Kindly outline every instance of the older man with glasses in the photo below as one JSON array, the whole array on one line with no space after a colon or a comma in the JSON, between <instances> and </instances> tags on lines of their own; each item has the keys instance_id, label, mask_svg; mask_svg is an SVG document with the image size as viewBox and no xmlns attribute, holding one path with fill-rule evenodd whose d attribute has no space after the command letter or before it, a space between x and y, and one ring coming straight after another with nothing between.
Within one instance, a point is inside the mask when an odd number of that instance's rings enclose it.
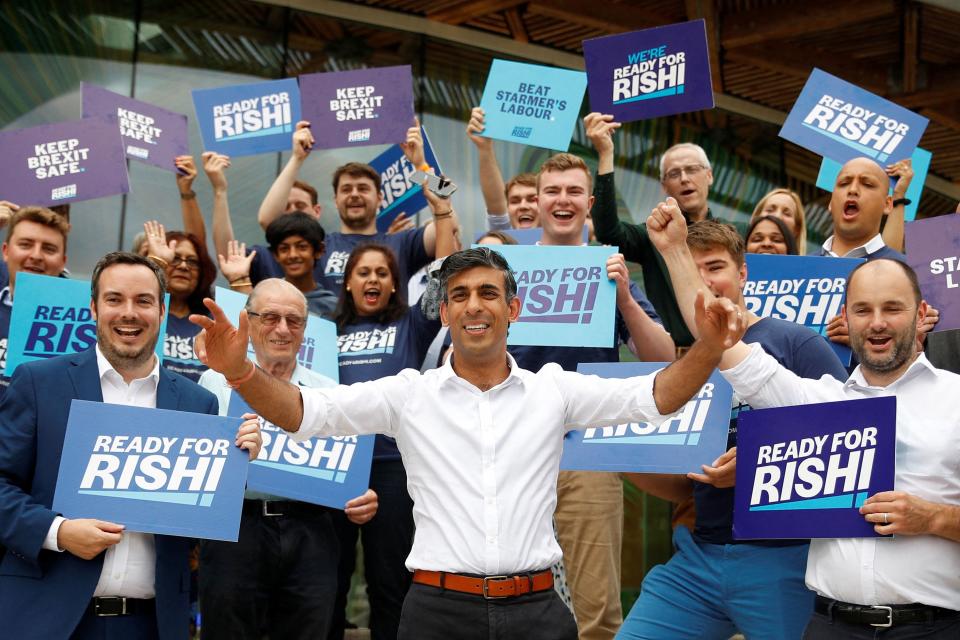
<instances>
[{"instance_id":1,"label":"older man with glasses","mask_svg":"<svg viewBox=\"0 0 960 640\"><path fill-rule=\"evenodd\" d=\"M200 602L205 640L221 638L258 638L266 635L277 638L325 638L332 620L334 599L337 590L338 542L327 507L283 499L248 490L245 496L238 543L203 541L200 556ZM258 367L276 378L303 387L333 387L335 382L298 364L297 358L308 319L306 299L301 291L285 280L265 279L252 290L245 309L250 320L250 338ZM371 490L347 503L345 513L351 521L361 525L376 515L377 495ZM217 396L221 414L227 413L233 389L221 374L208 369L199 382Z\"/></svg>"}]
</instances>

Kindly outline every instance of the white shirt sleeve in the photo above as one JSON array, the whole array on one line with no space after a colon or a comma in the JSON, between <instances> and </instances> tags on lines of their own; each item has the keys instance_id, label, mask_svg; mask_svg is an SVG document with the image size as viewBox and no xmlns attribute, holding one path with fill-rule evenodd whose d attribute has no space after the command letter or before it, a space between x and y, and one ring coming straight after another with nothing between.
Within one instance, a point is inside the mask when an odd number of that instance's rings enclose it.
<instances>
[{"instance_id":1,"label":"white shirt sleeve","mask_svg":"<svg viewBox=\"0 0 960 640\"><path fill-rule=\"evenodd\" d=\"M58 534L60 526L66 519L62 516L56 516L51 524L43 543L42 548L48 550L58 552L63 552L64 550L58 547Z\"/></svg>"},{"instance_id":2,"label":"white shirt sleeve","mask_svg":"<svg viewBox=\"0 0 960 640\"><path fill-rule=\"evenodd\" d=\"M736 393L753 408L766 408L828 402L843 399L843 383L826 374L818 380L801 378L778 363L772 356L765 352L759 343L753 343L750 347L752 352L733 368L721 371L721 375L730 383Z\"/></svg>"},{"instance_id":3,"label":"white shirt sleeve","mask_svg":"<svg viewBox=\"0 0 960 640\"><path fill-rule=\"evenodd\" d=\"M399 413L412 385L418 383L420 372L411 369L381 379L324 389L300 387L303 409L303 418L298 430L290 435L295 441L303 441L314 436L324 437L335 436L381 434L395 437Z\"/></svg>"},{"instance_id":4,"label":"white shirt sleeve","mask_svg":"<svg viewBox=\"0 0 960 640\"><path fill-rule=\"evenodd\" d=\"M487 212L487 227L489 231L508 231L512 229L510 221L509 214L505 213L501 214Z\"/></svg>"},{"instance_id":5,"label":"white shirt sleeve","mask_svg":"<svg viewBox=\"0 0 960 640\"><path fill-rule=\"evenodd\" d=\"M658 371L648 375L625 378L604 378L594 375L587 375L561 370L558 365L546 365L555 368L554 378L561 395L566 404L565 419L565 430L571 430L620 424L626 422L649 422L657 426L679 412L663 415L658 411L653 394L653 385Z\"/></svg>"}]
</instances>

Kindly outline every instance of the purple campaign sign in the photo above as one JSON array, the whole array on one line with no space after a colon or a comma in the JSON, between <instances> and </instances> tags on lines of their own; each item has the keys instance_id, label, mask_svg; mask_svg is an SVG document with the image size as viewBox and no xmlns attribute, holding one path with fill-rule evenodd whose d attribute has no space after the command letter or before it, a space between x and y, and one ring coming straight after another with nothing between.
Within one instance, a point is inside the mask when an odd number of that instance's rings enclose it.
<instances>
[{"instance_id":1,"label":"purple campaign sign","mask_svg":"<svg viewBox=\"0 0 960 640\"><path fill-rule=\"evenodd\" d=\"M406 132L414 123L412 74L410 65L339 72L308 74L299 77L303 119L310 122L316 148L335 148L398 143L406 141Z\"/></svg>"},{"instance_id":2,"label":"purple campaign sign","mask_svg":"<svg viewBox=\"0 0 960 640\"><path fill-rule=\"evenodd\" d=\"M714 104L705 22L701 19L692 21L583 41L591 111L614 115L616 121L623 122L648 119L674 114L713 108Z\"/></svg>"},{"instance_id":3,"label":"purple campaign sign","mask_svg":"<svg viewBox=\"0 0 960 640\"><path fill-rule=\"evenodd\" d=\"M174 159L178 156L189 154L187 116L86 83L81 83L83 118L106 116L116 119L127 156L175 173Z\"/></svg>"},{"instance_id":4,"label":"purple campaign sign","mask_svg":"<svg viewBox=\"0 0 960 640\"><path fill-rule=\"evenodd\" d=\"M780 539L880 537L857 510L870 495L894 489L896 438L896 397L874 398L740 412L738 424L733 534L736 539Z\"/></svg>"},{"instance_id":5,"label":"purple campaign sign","mask_svg":"<svg viewBox=\"0 0 960 640\"><path fill-rule=\"evenodd\" d=\"M960 328L960 215L946 214L936 218L906 223L905 232L908 264L916 271L924 299L940 312L940 319L933 331L942 331Z\"/></svg>"},{"instance_id":6,"label":"purple campaign sign","mask_svg":"<svg viewBox=\"0 0 960 640\"><path fill-rule=\"evenodd\" d=\"M129 192L128 176L123 144L115 121L101 117L51 124L0 133L0 182L3 199L22 205L50 206Z\"/></svg>"}]
</instances>

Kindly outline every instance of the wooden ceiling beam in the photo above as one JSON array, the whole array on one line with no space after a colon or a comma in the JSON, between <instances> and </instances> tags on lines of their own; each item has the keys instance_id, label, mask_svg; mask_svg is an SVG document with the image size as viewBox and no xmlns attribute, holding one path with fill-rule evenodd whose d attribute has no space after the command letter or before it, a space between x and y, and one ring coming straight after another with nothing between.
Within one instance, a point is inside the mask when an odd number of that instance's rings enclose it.
<instances>
[{"instance_id":1,"label":"wooden ceiling beam","mask_svg":"<svg viewBox=\"0 0 960 640\"><path fill-rule=\"evenodd\" d=\"M504 17L513 39L519 42L529 43L529 36L524 23L519 11L515 6L504 11Z\"/></svg>"},{"instance_id":2,"label":"wooden ceiling beam","mask_svg":"<svg viewBox=\"0 0 960 640\"><path fill-rule=\"evenodd\" d=\"M641 10L631 7L607 2L600 8L595 0L542 0L528 3L527 14L545 16L583 26L618 33L648 28L676 22L674 18L654 14L647 10Z\"/></svg>"},{"instance_id":3,"label":"wooden ceiling beam","mask_svg":"<svg viewBox=\"0 0 960 640\"><path fill-rule=\"evenodd\" d=\"M724 51L724 61L746 64L788 76L806 80L812 71L817 56L789 51L783 48L755 45ZM886 84L887 78L886 69L880 64L860 65L853 67L843 64L842 60L829 63L822 57L817 66L865 89L881 95L887 93Z\"/></svg>"},{"instance_id":4,"label":"wooden ceiling beam","mask_svg":"<svg viewBox=\"0 0 960 640\"><path fill-rule=\"evenodd\" d=\"M774 6L750 11L724 14L722 28L722 46L729 49L780 39L801 36L820 31L827 31L850 25L858 25L871 20L895 16L895 0L874 0L858 4L855 9L838 10L836 0L817 0L805 3L802 8L795 4Z\"/></svg>"},{"instance_id":5,"label":"wooden ceiling beam","mask_svg":"<svg viewBox=\"0 0 960 640\"><path fill-rule=\"evenodd\" d=\"M904 93L911 93L917 91L919 26L919 8L914 2L908 2L904 4L903 49L902 88Z\"/></svg>"},{"instance_id":6,"label":"wooden ceiling beam","mask_svg":"<svg viewBox=\"0 0 960 640\"><path fill-rule=\"evenodd\" d=\"M510 9L524 3L527 0L472 0L427 14L428 19L454 25L459 25L481 16Z\"/></svg>"}]
</instances>

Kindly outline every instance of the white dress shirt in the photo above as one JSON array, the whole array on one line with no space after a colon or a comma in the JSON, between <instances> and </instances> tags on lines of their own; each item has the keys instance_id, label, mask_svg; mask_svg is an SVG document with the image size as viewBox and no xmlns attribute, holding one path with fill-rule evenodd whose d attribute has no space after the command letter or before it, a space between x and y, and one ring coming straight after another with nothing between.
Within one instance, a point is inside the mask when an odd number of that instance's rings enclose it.
<instances>
[{"instance_id":1,"label":"white dress shirt","mask_svg":"<svg viewBox=\"0 0 960 640\"><path fill-rule=\"evenodd\" d=\"M832 248L834 237L832 234L823 244L822 247L826 254L832 257L860 258L864 258L882 249L886 246L880 234L878 234L865 244L850 250L845 255L841 256L834 252Z\"/></svg>"},{"instance_id":2,"label":"white dress shirt","mask_svg":"<svg viewBox=\"0 0 960 640\"><path fill-rule=\"evenodd\" d=\"M110 596L121 596L146 599L155 597L155 578L156 560L154 535L123 531L121 542L107 548L99 581L93 597ZM159 379L159 361L154 355L154 368L147 377L134 380L128 385L107 360L97 344L96 353L103 401L107 403L149 408L156 408L157 390ZM49 530L43 548L62 552L57 545L57 535L64 518L57 515Z\"/></svg>"},{"instance_id":3,"label":"white dress shirt","mask_svg":"<svg viewBox=\"0 0 960 640\"><path fill-rule=\"evenodd\" d=\"M510 574L545 569L562 558L552 527L563 435L567 430L637 421L663 422L653 399L654 374L626 379L605 379L564 371L556 364L546 364L537 374L519 368L511 356L506 355L511 371L504 381L485 392L456 375L450 363L422 374L410 368L390 377L327 390L301 388L304 418L294 438L301 441L313 436L383 433L395 438L406 470L416 528L414 543L406 564L407 568L487 575Z\"/></svg>"},{"instance_id":4,"label":"white dress shirt","mask_svg":"<svg viewBox=\"0 0 960 640\"><path fill-rule=\"evenodd\" d=\"M884 388L867 384L859 366L845 383L826 376L818 380L802 379L782 367L756 344L751 354L736 367L721 372L739 394L755 408L827 402L872 397L897 396L895 489L935 503L960 505L960 376L932 366L922 353L899 379ZM884 605L917 603L954 609L960 608L960 543L932 535L901 535L890 538L820 539L811 542L806 573L806 585L824 597L864 605Z\"/></svg>"}]
</instances>

